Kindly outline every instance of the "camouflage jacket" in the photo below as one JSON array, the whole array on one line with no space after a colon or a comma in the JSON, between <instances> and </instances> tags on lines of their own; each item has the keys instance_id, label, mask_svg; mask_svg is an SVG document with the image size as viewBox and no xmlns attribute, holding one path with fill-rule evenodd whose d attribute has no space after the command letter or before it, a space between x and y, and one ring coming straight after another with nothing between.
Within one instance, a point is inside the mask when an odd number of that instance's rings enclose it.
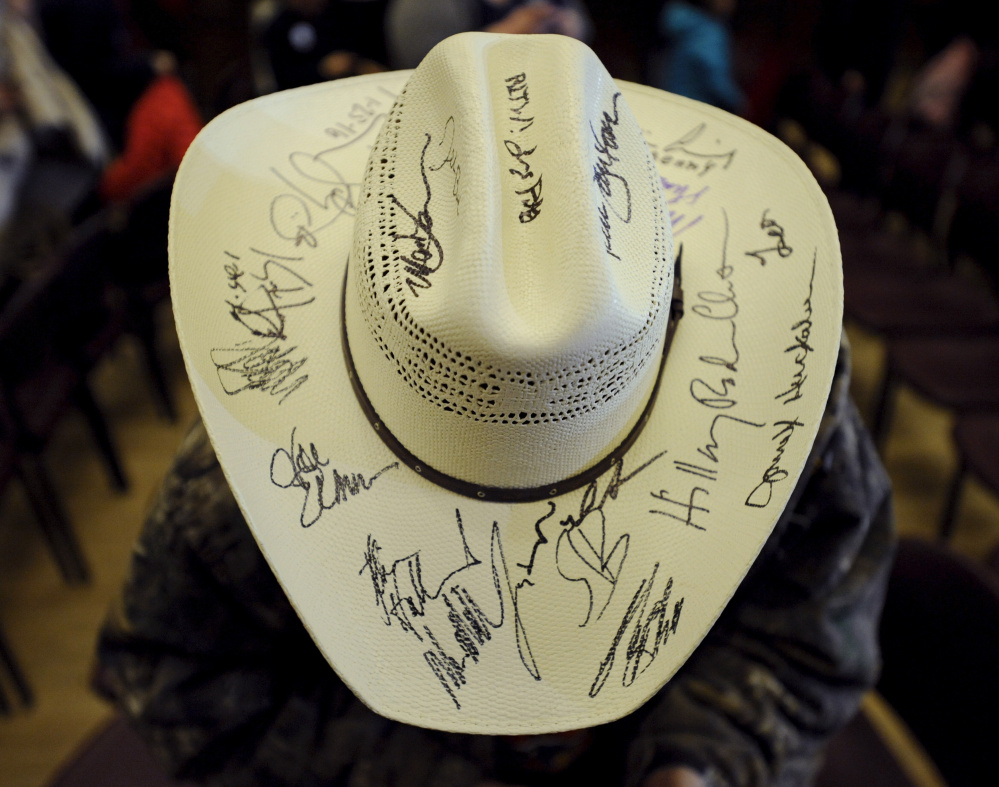
<instances>
[{"instance_id":1,"label":"camouflage jacket","mask_svg":"<svg viewBox=\"0 0 999 787\"><path fill-rule=\"evenodd\" d=\"M748 576L712 630L683 667L650 702L624 720L575 735L515 739L441 733L394 723L371 712L342 684L310 639L262 556L225 481L203 427L198 423L186 438L136 546L129 579L99 636L97 686L116 700L154 750L178 776L212 785L473 785L485 779L546 786L599 779L612 784L637 784L656 767L674 762L695 767L711 785L808 785L819 763L824 742L849 719L878 673L877 625L894 542L889 482L848 393L848 354L844 346L830 399L796 504L786 511Z\"/></svg>"}]
</instances>

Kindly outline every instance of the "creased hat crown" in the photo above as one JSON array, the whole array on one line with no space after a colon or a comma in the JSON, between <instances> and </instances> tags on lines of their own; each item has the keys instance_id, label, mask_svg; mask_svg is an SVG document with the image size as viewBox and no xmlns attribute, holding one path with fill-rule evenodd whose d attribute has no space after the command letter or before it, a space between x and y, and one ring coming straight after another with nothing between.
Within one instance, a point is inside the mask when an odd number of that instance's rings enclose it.
<instances>
[{"instance_id":1,"label":"creased hat crown","mask_svg":"<svg viewBox=\"0 0 999 787\"><path fill-rule=\"evenodd\" d=\"M439 471L470 483L493 487L534 487L554 483L588 469L614 449L638 420L659 372L672 286L672 237L661 183L639 127L609 74L587 46L556 35L542 48L526 38L480 34L451 38L439 45L415 71L388 116L371 153L358 206L345 303L347 332L358 379L380 422L413 455Z\"/></svg>"}]
</instances>

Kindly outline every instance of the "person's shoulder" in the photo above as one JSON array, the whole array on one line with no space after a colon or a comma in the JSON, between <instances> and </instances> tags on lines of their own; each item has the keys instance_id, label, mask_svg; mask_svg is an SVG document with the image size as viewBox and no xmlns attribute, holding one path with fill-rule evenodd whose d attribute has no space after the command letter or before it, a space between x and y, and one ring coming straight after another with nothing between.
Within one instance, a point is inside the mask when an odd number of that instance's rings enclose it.
<instances>
[{"instance_id":1,"label":"person's shoulder","mask_svg":"<svg viewBox=\"0 0 999 787\"><path fill-rule=\"evenodd\" d=\"M192 425L182 441L175 457L170 473L180 481L190 481L212 473L220 468L218 460L204 424L199 417Z\"/></svg>"},{"instance_id":2,"label":"person's shoulder","mask_svg":"<svg viewBox=\"0 0 999 787\"><path fill-rule=\"evenodd\" d=\"M263 561L236 500L226 480L206 429L200 419L194 423L182 442L166 475L156 503L147 518L146 536L155 542L175 544L192 554L214 575L229 575L233 561L259 570Z\"/></svg>"}]
</instances>

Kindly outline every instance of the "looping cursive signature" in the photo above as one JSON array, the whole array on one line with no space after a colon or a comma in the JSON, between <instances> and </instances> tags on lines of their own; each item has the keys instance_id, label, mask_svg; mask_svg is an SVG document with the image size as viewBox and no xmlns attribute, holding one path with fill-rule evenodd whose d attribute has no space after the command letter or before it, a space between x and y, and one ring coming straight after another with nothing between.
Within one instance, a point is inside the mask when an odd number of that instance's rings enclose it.
<instances>
[{"instance_id":1,"label":"looping cursive signature","mask_svg":"<svg viewBox=\"0 0 999 787\"><path fill-rule=\"evenodd\" d=\"M300 152L293 153L287 158L292 178L274 168L270 169L292 192L279 195L272 200L270 208L271 225L277 235L283 239L292 241L297 248L303 244L311 248L318 247L317 232L332 224L343 215L353 216L356 212L355 190L359 189L359 184L348 182L335 167L323 158L324 152L317 155Z\"/></svg>"},{"instance_id":2,"label":"looping cursive signature","mask_svg":"<svg viewBox=\"0 0 999 787\"><path fill-rule=\"evenodd\" d=\"M796 419L774 421L773 426L778 430L772 435L771 441L778 441L777 447L772 462L764 472L761 481L750 493L745 502L746 507L764 508L771 502L773 491L773 486L789 477L789 471L782 466L784 454L796 428L804 427L804 423Z\"/></svg>"},{"instance_id":3,"label":"looping cursive signature","mask_svg":"<svg viewBox=\"0 0 999 787\"><path fill-rule=\"evenodd\" d=\"M430 212L430 204L432 197L431 187L427 174L426 155L432 140L431 134L427 133L420 159L420 173L424 185L425 197L421 210L414 214L401 203L394 194L388 196L392 201L413 223L413 231L409 234L395 232L391 235L395 242L410 241L414 248L406 254L399 255L407 275L405 281L414 297L418 297L420 289L429 289L432 285L431 276L439 270L444 261L444 251L440 242L433 233L434 220Z\"/></svg>"},{"instance_id":4,"label":"looping cursive signature","mask_svg":"<svg viewBox=\"0 0 999 787\"><path fill-rule=\"evenodd\" d=\"M785 231L782 226L768 216L770 209L765 209L760 222L760 228L766 230L767 236L773 239L773 245L759 250L745 252L746 256L756 259L762 266L766 265L768 254L775 254L780 258L787 258L793 253L793 249L786 243Z\"/></svg>"},{"instance_id":5,"label":"looping cursive signature","mask_svg":"<svg viewBox=\"0 0 999 787\"><path fill-rule=\"evenodd\" d=\"M813 307L812 309L812 298L817 256L817 250L813 255L810 278L808 284L808 292L803 304L804 314L801 319L792 324L793 340L792 344L785 349L784 353L794 353L794 359L795 371L787 388L773 397L787 405L802 398L802 389L808 377L807 372L807 360L810 353L814 351L809 342L811 338Z\"/></svg>"},{"instance_id":6,"label":"looping cursive signature","mask_svg":"<svg viewBox=\"0 0 999 787\"><path fill-rule=\"evenodd\" d=\"M347 181L333 163L339 152L370 136L372 131L378 128L385 115L385 110L394 100L396 95L382 86L377 86L376 95L370 95L352 104L344 116L325 129L325 134L334 140L333 145L317 152L295 151L288 155L286 163L280 169L272 166L271 171L289 190L275 197L270 204L270 224L276 235L282 239L292 241L295 246L317 247L319 243L318 233L344 216L352 217L356 212L356 195L362 184Z\"/></svg>"},{"instance_id":7,"label":"looping cursive signature","mask_svg":"<svg viewBox=\"0 0 999 787\"><path fill-rule=\"evenodd\" d=\"M537 149L537 145L527 147L511 137L525 132L534 124L534 117L525 117L524 113L530 103L526 73L520 73L505 79L510 115L508 119L515 125L509 131L511 138L504 139L504 148L512 161L508 161L508 173L518 179L518 185L529 184L522 188L515 189L514 193L520 198L521 209L518 218L521 224L530 223L540 215L542 200L542 175L532 168L531 158Z\"/></svg>"},{"instance_id":8,"label":"looping cursive signature","mask_svg":"<svg viewBox=\"0 0 999 787\"><path fill-rule=\"evenodd\" d=\"M315 298L309 294L313 284L292 267L293 263L301 262L301 257L284 257L251 248L246 260L226 250L227 261L223 265L228 294L224 302L233 320L248 332L251 338L227 347L213 347L210 356L223 389L229 396L248 390L263 390L279 398L279 404L308 380L308 374L298 374L308 359L296 356L297 346L290 344L287 328L290 313L314 302ZM248 266L258 258L263 259L259 274L251 271Z\"/></svg>"},{"instance_id":9,"label":"looping cursive signature","mask_svg":"<svg viewBox=\"0 0 999 787\"><path fill-rule=\"evenodd\" d=\"M616 131L620 123L618 100L622 95L619 91L613 95L611 110L601 113L599 133L590 123L597 158L593 168L593 179L602 198L601 204L597 210L599 223L604 240L605 251L616 259L621 259L613 250L611 222L612 215L620 222L628 224L631 220L632 205L630 188L627 179L613 168L620 160L615 153L619 148Z\"/></svg>"},{"instance_id":10,"label":"looping cursive signature","mask_svg":"<svg viewBox=\"0 0 999 787\"><path fill-rule=\"evenodd\" d=\"M665 455L664 451L648 460L625 476L621 459L614 462L602 492L600 490L601 479L592 482L584 492L577 512L555 520L556 508L554 502L549 502L550 511L536 521L535 527L536 537L528 563L516 565L525 571L517 590L529 586L539 549L555 541L555 566L560 576L567 581L577 583L586 590L588 599L586 614L579 626L584 627L593 620L600 619L610 603L625 563L631 538L630 533L623 533L609 540L605 509L610 501L616 500L622 488ZM549 520L555 523L557 534L549 538L543 530Z\"/></svg>"},{"instance_id":11,"label":"looping cursive signature","mask_svg":"<svg viewBox=\"0 0 999 787\"><path fill-rule=\"evenodd\" d=\"M490 540L492 589L498 603L498 615L490 619L469 588L473 570L483 565L468 546L460 511L456 509L455 514L462 555L460 565L450 570L436 586L428 587L425 581L425 560L421 551L414 552L387 565L381 560L381 548L375 538L369 535L363 565L358 574L369 573L375 600L386 626L398 625L401 631L411 636L425 648L422 658L458 711L461 707L457 691L467 683L470 664L477 664L485 646L492 638L492 632L503 628L506 618L503 590L511 591L497 523L493 523ZM540 679L524 638L521 644L522 623L516 610L516 596L511 593L521 655L525 666L535 679ZM438 635L442 628L451 638Z\"/></svg>"},{"instance_id":12,"label":"looping cursive signature","mask_svg":"<svg viewBox=\"0 0 999 787\"><path fill-rule=\"evenodd\" d=\"M698 360L710 367L721 367L724 371L716 371L721 377L707 381L700 377L692 379L689 386L690 395L698 403L711 409L729 409L738 403L732 394L737 382L735 375L738 371L740 356L737 340L737 317L740 310L733 276L735 269L727 260L729 225L727 212L722 208L723 225L721 259L715 274L724 286L723 290L705 290L697 292L697 301L691 311L697 316L715 323L728 324L728 337L725 349L717 354L700 355Z\"/></svg>"},{"instance_id":13,"label":"looping cursive signature","mask_svg":"<svg viewBox=\"0 0 999 787\"><path fill-rule=\"evenodd\" d=\"M247 274L235 263L227 263L225 268L229 289L242 293L226 301L231 317L244 326L253 336L286 340L285 328L288 311L314 303L315 297L292 296L296 293L301 293L312 287L310 282L287 265L275 259L273 255L264 255L268 257L263 265L263 275L250 274L250 278L260 283L248 291L241 279Z\"/></svg>"},{"instance_id":14,"label":"looping cursive signature","mask_svg":"<svg viewBox=\"0 0 999 787\"><path fill-rule=\"evenodd\" d=\"M341 474L338 470L329 468L329 460L322 458L314 443L309 442L308 447L296 440L296 429L292 429L289 448L279 448L273 453L270 464L270 480L273 485L282 489L300 489L302 493L302 505L299 520L302 528L309 528L317 522L323 513L372 488L373 484L387 471L400 467L397 461L384 467L369 478L360 473Z\"/></svg>"},{"instance_id":15,"label":"looping cursive signature","mask_svg":"<svg viewBox=\"0 0 999 787\"><path fill-rule=\"evenodd\" d=\"M431 172L438 172L447 165L453 177L452 194L455 200L455 212L460 214L461 188L461 169L454 143L455 129L455 121L453 115L447 120L440 140L437 145L438 152L445 151L439 163L426 166Z\"/></svg>"},{"instance_id":16,"label":"looping cursive signature","mask_svg":"<svg viewBox=\"0 0 999 787\"><path fill-rule=\"evenodd\" d=\"M681 615L684 597L674 602L671 614L669 604L673 588L673 577L669 578L659 599L653 603L646 617L646 612L661 563L656 562L650 577L641 581L617 630L607 653L600 665L589 691L590 698L596 697L604 687L613 669L620 645L630 627L635 624L625 651L625 663L621 678L623 687L629 687L655 660L671 634L676 632Z\"/></svg>"},{"instance_id":17,"label":"looping cursive signature","mask_svg":"<svg viewBox=\"0 0 999 787\"><path fill-rule=\"evenodd\" d=\"M660 165L673 167L678 170L704 177L716 168L727 169L733 162L737 153L736 149L718 153L705 152L704 148L696 149L692 148L695 142L703 146L707 124L701 122L676 140L660 147L654 143L650 143L650 150L654 158ZM718 139L715 144L720 144Z\"/></svg>"}]
</instances>

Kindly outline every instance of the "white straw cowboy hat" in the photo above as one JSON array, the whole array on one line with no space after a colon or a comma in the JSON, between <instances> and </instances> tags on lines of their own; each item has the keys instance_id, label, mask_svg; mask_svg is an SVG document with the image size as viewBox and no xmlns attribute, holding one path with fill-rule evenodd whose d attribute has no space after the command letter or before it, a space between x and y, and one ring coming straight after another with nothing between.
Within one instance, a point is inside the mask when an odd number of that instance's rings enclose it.
<instances>
[{"instance_id":1,"label":"white straw cowboy hat","mask_svg":"<svg viewBox=\"0 0 999 787\"><path fill-rule=\"evenodd\" d=\"M267 559L308 630L339 676L371 709L402 722L459 732L528 734L592 726L629 714L660 689L704 637L756 558L802 475L828 395L840 341L842 289L838 240L828 204L797 156L759 129L726 113L660 91L613 80L588 47L566 37L472 34L446 39L413 71L360 77L271 95L236 107L210 123L191 146L176 179L170 223L171 274L177 325L193 389L228 481Z\"/></svg>"}]
</instances>

